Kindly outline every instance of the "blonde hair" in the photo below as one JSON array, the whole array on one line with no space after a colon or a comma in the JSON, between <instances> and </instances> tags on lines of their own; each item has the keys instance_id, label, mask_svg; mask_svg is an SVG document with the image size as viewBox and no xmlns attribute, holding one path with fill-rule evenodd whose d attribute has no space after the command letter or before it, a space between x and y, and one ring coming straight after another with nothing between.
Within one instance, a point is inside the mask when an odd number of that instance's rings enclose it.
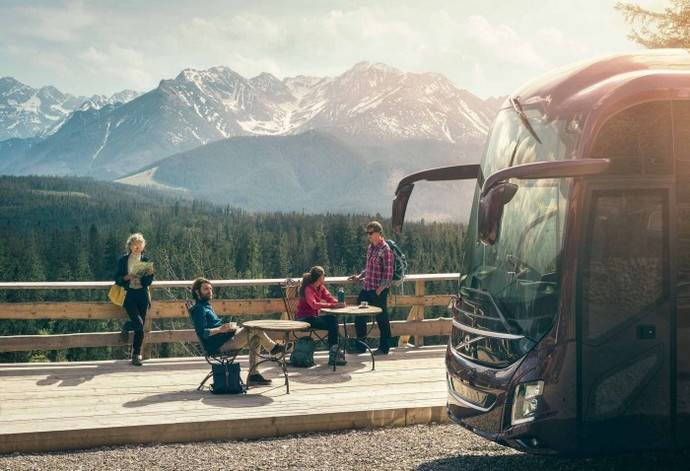
<instances>
[{"instance_id":1,"label":"blonde hair","mask_svg":"<svg viewBox=\"0 0 690 471\"><path fill-rule=\"evenodd\" d=\"M142 234L140 233L132 233L127 239L126 243L126 247L125 247L127 251L131 251L130 248L132 243L140 241L145 246L146 242Z\"/></svg>"}]
</instances>

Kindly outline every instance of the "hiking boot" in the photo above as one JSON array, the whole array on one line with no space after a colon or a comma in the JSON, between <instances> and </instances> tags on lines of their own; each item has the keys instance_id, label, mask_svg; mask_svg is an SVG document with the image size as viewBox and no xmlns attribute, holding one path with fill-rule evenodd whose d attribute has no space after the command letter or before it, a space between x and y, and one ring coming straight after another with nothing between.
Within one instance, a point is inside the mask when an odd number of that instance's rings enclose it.
<instances>
[{"instance_id":1,"label":"hiking boot","mask_svg":"<svg viewBox=\"0 0 690 471\"><path fill-rule=\"evenodd\" d=\"M133 355L131 359L131 364L134 366L142 366L142 359L143 361L142 355Z\"/></svg>"},{"instance_id":2,"label":"hiking boot","mask_svg":"<svg viewBox=\"0 0 690 471\"><path fill-rule=\"evenodd\" d=\"M272 356L284 355L288 350L288 346L285 344L276 343L276 345L271 349L270 354Z\"/></svg>"},{"instance_id":3,"label":"hiking boot","mask_svg":"<svg viewBox=\"0 0 690 471\"><path fill-rule=\"evenodd\" d=\"M338 352L337 348L329 350L329 356L328 365L333 366L334 364L337 366L346 366L347 362L344 357L344 353Z\"/></svg>"},{"instance_id":4,"label":"hiking boot","mask_svg":"<svg viewBox=\"0 0 690 471\"><path fill-rule=\"evenodd\" d=\"M351 340L349 344L348 352L351 353L357 354L361 353L365 353L367 350L365 346L360 343L353 340Z\"/></svg>"},{"instance_id":5,"label":"hiking boot","mask_svg":"<svg viewBox=\"0 0 690 471\"><path fill-rule=\"evenodd\" d=\"M264 377L259 373L249 374L247 378L247 387L258 386L264 386L272 384L272 380Z\"/></svg>"}]
</instances>

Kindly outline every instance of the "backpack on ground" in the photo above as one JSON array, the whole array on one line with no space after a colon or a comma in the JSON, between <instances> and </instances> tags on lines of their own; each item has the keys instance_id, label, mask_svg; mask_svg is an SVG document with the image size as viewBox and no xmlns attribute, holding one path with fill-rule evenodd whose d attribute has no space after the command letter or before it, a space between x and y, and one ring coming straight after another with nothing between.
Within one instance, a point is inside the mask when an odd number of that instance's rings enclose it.
<instances>
[{"instance_id":1,"label":"backpack on ground","mask_svg":"<svg viewBox=\"0 0 690 471\"><path fill-rule=\"evenodd\" d=\"M314 360L315 342L309 337L299 337L296 342L290 357L290 364L295 367L310 367L314 365Z\"/></svg>"},{"instance_id":2,"label":"backpack on ground","mask_svg":"<svg viewBox=\"0 0 690 471\"><path fill-rule=\"evenodd\" d=\"M394 257L394 262L393 281L398 283L394 284L401 284L403 280L407 273L408 266L405 255L393 239L387 240L387 244L391 249L393 253Z\"/></svg>"},{"instance_id":3,"label":"backpack on ground","mask_svg":"<svg viewBox=\"0 0 690 471\"><path fill-rule=\"evenodd\" d=\"M246 392L246 388L240 376L240 363L222 363L216 364L215 362L212 366L213 382L210 388L211 392L215 394L237 394Z\"/></svg>"}]
</instances>

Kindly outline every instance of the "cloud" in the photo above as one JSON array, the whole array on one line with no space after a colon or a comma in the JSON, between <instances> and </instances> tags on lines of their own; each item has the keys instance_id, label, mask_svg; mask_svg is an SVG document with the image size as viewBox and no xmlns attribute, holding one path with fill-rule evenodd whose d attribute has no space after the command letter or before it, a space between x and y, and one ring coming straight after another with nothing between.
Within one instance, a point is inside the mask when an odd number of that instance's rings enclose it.
<instances>
[{"instance_id":1,"label":"cloud","mask_svg":"<svg viewBox=\"0 0 690 471\"><path fill-rule=\"evenodd\" d=\"M513 28L503 24L494 25L482 16L475 15L468 18L463 23L461 29L467 39L478 44L484 52L488 52L504 62L538 68L544 68L545 60L536 50L532 43L519 35Z\"/></svg>"},{"instance_id":2,"label":"cloud","mask_svg":"<svg viewBox=\"0 0 690 471\"><path fill-rule=\"evenodd\" d=\"M567 37L564 32L556 28L545 28L537 31L535 35L535 42L539 44L548 44L547 50L551 55L572 57L573 55L583 57L590 53L589 47L581 42L576 40L571 37Z\"/></svg>"},{"instance_id":3,"label":"cloud","mask_svg":"<svg viewBox=\"0 0 690 471\"><path fill-rule=\"evenodd\" d=\"M120 79L122 84L121 88L133 88L137 90L145 90L158 80L152 71L147 70L147 61L145 56L140 52L133 49L111 44L104 50L100 50L92 45L78 55L86 69L93 75Z\"/></svg>"},{"instance_id":4,"label":"cloud","mask_svg":"<svg viewBox=\"0 0 690 471\"><path fill-rule=\"evenodd\" d=\"M53 50L47 50L31 46L8 44L0 45L0 53L13 61L21 61L27 57L31 57L31 67L40 70L50 70L50 78L57 76L68 77L72 79L76 78L73 74L74 70L73 61L62 52ZM46 85L52 85L51 80L47 77L38 81L33 81L36 86Z\"/></svg>"},{"instance_id":5,"label":"cloud","mask_svg":"<svg viewBox=\"0 0 690 471\"><path fill-rule=\"evenodd\" d=\"M78 40L85 28L97 23L97 17L89 12L81 1L73 1L62 5L42 7L36 6L20 6L9 9L5 13L14 20L5 26L14 34L54 42L65 42Z\"/></svg>"},{"instance_id":6,"label":"cloud","mask_svg":"<svg viewBox=\"0 0 690 471\"><path fill-rule=\"evenodd\" d=\"M331 2L296 0L289 2L244 2L240 0L206 0L202 5L195 0L151 0L147 2L85 2L78 0L4 0L0 22L0 58L4 71L33 82L47 82L84 93L109 93L126 87L144 90L155 86L161 78L175 77L183 68L204 68L223 64L248 77L267 71L279 77L301 74L320 76L340 74L359 61L383 62L406 71L443 73L459 86L480 94L502 94L529 78L566 63L627 47L627 27L613 8L614 1L577 0L569 3L558 0L545 0L538 9L526 14L522 6L499 0L481 2L436 0L420 3L396 0ZM24 54L14 53L7 46L32 52Z\"/></svg>"},{"instance_id":7,"label":"cloud","mask_svg":"<svg viewBox=\"0 0 690 471\"><path fill-rule=\"evenodd\" d=\"M209 63L207 58L214 57L239 72L251 75L265 70L280 76L297 73L315 73L320 75L342 71L355 63L365 59L395 61L395 56L418 47L420 42L418 33L403 21L392 19L390 13L378 7L364 7L346 11L337 9L306 15L281 17L247 13L222 15L214 17L196 17L179 25L176 35L180 44L194 43L199 51L199 62ZM391 43L396 46L394 50L390 50ZM259 66L268 68L260 70Z\"/></svg>"}]
</instances>

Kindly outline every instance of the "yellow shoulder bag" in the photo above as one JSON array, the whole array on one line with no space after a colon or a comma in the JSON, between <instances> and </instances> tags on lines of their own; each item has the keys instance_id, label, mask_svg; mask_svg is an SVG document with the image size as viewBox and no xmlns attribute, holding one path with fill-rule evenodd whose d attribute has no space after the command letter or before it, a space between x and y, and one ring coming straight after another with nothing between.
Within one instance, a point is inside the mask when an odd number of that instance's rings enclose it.
<instances>
[{"instance_id":1,"label":"yellow shoulder bag","mask_svg":"<svg viewBox=\"0 0 690 471\"><path fill-rule=\"evenodd\" d=\"M126 294L126 290L122 287L116 284L114 284L109 290L108 295L109 301L118 306L123 306Z\"/></svg>"}]
</instances>

